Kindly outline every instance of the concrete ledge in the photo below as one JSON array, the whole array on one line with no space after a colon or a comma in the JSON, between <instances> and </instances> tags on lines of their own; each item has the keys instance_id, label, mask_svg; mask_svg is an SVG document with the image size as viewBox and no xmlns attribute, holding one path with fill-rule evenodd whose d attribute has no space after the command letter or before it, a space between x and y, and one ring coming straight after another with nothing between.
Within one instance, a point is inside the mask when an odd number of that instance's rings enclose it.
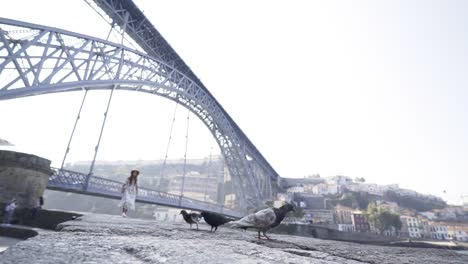
<instances>
[{"instance_id":1,"label":"concrete ledge","mask_svg":"<svg viewBox=\"0 0 468 264\"><path fill-rule=\"evenodd\" d=\"M51 174L52 172L50 167L51 161L47 159L34 155L25 153L4 150L0 150L0 166L18 167L19 168L29 169L42 172L47 174Z\"/></svg>"},{"instance_id":2,"label":"concrete ledge","mask_svg":"<svg viewBox=\"0 0 468 264\"><path fill-rule=\"evenodd\" d=\"M24 227L14 226L8 226L0 225L0 236L15 238L22 239L27 239L38 235L38 232L32 229Z\"/></svg>"},{"instance_id":3,"label":"concrete ledge","mask_svg":"<svg viewBox=\"0 0 468 264\"><path fill-rule=\"evenodd\" d=\"M47 210L43 209L37 212L34 218L32 218L31 213L32 213L31 209L22 209L16 210L12 224L16 224L26 226L34 227L42 229L55 230L57 226L61 223L76 219L78 217L82 216L82 214L72 212L68 212L51 210Z\"/></svg>"},{"instance_id":4,"label":"concrete ledge","mask_svg":"<svg viewBox=\"0 0 468 264\"><path fill-rule=\"evenodd\" d=\"M397 237L382 236L369 233L349 232L345 232L336 230L325 226L308 224L284 223L272 230L273 233L284 234L325 239L340 241L344 241L357 243L374 244L387 244L393 242L402 241L402 239Z\"/></svg>"},{"instance_id":5,"label":"concrete ledge","mask_svg":"<svg viewBox=\"0 0 468 264\"><path fill-rule=\"evenodd\" d=\"M51 230L56 230L57 226L61 223L73 220L83 215L77 213L60 211L50 210L41 210L36 214L35 218L30 218L30 210L22 219L21 224L28 226Z\"/></svg>"}]
</instances>

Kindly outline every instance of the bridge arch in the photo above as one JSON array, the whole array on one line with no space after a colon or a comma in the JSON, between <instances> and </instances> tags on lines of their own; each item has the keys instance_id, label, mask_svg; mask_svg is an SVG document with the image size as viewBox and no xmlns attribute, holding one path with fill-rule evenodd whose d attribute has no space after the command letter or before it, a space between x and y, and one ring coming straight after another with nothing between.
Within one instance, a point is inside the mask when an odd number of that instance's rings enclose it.
<instances>
[{"instance_id":1,"label":"bridge arch","mask_svg":"<svg viewBox=\"0 0 468 264\"><path fill-rule=\"evenodd\" d=\"M4 100L35 95L82 90L103 90L107 89L130 90L158 95L181 104L202 120L217 141L234 182L238 206L254 208L262 206L263 200L272 199L278 179L278 175L239 128L213 96L204 88L171 65L143 53L112 42L64 30L7 19L0 18L0 100Z\"/></svg>"}]
</instances>

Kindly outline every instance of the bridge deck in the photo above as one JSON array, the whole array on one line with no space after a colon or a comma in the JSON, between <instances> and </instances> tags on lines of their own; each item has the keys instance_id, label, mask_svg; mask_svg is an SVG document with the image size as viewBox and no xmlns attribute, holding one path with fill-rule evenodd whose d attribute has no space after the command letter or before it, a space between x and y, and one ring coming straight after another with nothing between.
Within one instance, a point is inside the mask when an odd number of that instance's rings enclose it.
<instances>
[{"instance_id":1,"label":"bridge deck","mask_svg":"<svg viewBox=\"0 0 468 264\"><path fill-rule=\"evenodd\" d=\"M124 183L117 181L108 179L101 177L91 176L86 188L86 181L87 175L85 174L68 170L53 168L53 173L49 179L47 188L53 190L62 191L114 199L121 199L121 188ZM171 207L193 210L214 212L229 216L236 217L242 216L239 212L226 208L222 205L210 203L164 192L142 187L139 187L138 193L136 201L142 203L153 204Z\"/></svg>"}]
</instances>

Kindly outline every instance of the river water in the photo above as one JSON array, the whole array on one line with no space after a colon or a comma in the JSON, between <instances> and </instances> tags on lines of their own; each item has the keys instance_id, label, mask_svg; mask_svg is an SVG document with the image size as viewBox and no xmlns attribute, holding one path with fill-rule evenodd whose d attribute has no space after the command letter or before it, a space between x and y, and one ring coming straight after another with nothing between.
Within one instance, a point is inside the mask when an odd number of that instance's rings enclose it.
<instances>
[{"instance_id":1,"label":"river water","mask_svg":"<svg viewBox=\"0 0 468 264\"><path fill-rule=\"evenodd\" d=\"M0 236L0 253L4 251L9 247L23 240L21 239L13 238Z\"/></svg>"}]
</instances>

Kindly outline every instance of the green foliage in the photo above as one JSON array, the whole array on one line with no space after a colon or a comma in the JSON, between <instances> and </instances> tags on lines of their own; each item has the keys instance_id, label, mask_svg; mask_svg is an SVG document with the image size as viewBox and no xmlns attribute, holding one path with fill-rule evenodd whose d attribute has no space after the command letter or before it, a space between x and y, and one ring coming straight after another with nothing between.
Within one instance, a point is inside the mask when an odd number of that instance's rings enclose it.
<instances>
[{"instance_id":1,"label":"green foliage","mask_svg":"<svg viewBox=\"0 0 468 264\"><path fill-rule=\"evenodd\" d=\"M419 212L429 211L435 209L442 209L446 207L447 203L441 199L429 199L426 197L408 196L404 196L397 193L393 191L388 191L383 195L386 200L398 203L399 206L415 210Z\"/></svg>"},{"instance_id":2,"label":"green foliage","mask_svg":"<svg viewBox=\"0 0 468 264\"><path fill-rule=\"evenodd\" d=\"M270 200L264 202L265 206L269 207L270 208L274 207L273 206L274 202Z\"/></svg>"},{"instance_id":3,"label":"green foliage","mask_svg":"<svg viewBox=\"0 0 468 264\"><path fill-rule=\"evenodd\" d=\"M353 208L364 210L367 208L371 200L368 194L367 193L357 192L349 192L349 191L341 195L341 197L331 197L327 199L327 208L331 209L337 205L340 205Z\"/></svg>"},{"instance_id":4,"label":"green foliage","mask_svg":"<svg viewBox=\"0 0 468 264\"><path fill-rule=\"evenodd\" d=\"M290 212L291 216L296 218L299 219L303 218L305 214L305 213L301 207L295 207L293 212Z\"/></svg>"},{"instance_id":5,"label":"green foliage","mask_svg":"<svg viewBox=\"0 0 468 264\"><path fill-rule=\"evenodd\" d=\"M305 214L304 210L300 207L297 206L293 208L296 211L290 212L288 213L286 217L287 219L291 220L298 220L303 218Z\"/></svg>"},{"instance_id":6,"label":"green foliage","mask_svg":"<svg viewBox=\"0 0 468 264\"><path fill-rule=\"evenodd\" d=\"M369 203L367 210L367 214L369 223L371 224L382 233L383 231L391 229L391 227L395 228L396 230L400 230L402 226L402 223L398 214L392 213L384 209L379 207L374 203Z\"/></svg>"}]
</instances>

